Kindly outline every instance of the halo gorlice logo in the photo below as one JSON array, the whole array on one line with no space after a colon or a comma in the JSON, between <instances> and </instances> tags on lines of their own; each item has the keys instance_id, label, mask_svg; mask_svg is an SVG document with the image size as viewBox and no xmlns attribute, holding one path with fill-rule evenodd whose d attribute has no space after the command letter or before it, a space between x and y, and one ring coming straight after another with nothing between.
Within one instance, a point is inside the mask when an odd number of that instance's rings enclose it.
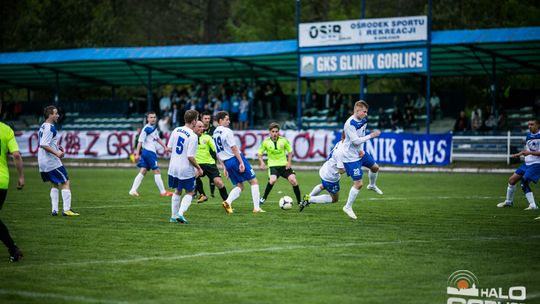
<instances>
[{"instance_id":1,"label":"halo gorlice logo","mask_svg":"<svg viewBox=\"0 0 540 304\"><path fill-rule=\"evenodd\" d=\"M526 299L526 288L523 286L514 286L507 289L499 287L500 288L479 288L479 280L473 273L467 270L458 270L451 274L448 279L447 286L447 293L450 297L448 299L447 304L523 304Z\"/></svg>"}]
</instances>

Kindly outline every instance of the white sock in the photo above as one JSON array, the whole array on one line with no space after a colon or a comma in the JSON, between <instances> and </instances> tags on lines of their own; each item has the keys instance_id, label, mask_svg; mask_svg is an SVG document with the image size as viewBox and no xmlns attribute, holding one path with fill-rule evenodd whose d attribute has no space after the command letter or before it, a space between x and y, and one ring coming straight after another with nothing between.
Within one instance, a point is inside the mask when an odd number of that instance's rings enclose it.
<instances>
[{"instance_id":1,"label":"white sock","mask_svg":"<svg viewBox=\"0 0 540 304\"><path fill-rule=\"evenodd\" d=\"M63 203L63 210L66 211L71 210L71 191L68 189L62 189L61 191Z\"/></svg>"},{"instance_id":2,"label":"white sock","mask_svg":"<svg viewBox=\"0 0 540 304\"><path fill-rule=\"evenodd\" d=\"M193 196L188 194L186 194L182 199L180 209L178 213L183 216L191 204Z\"/></svg>"},{"instance_id":3,"label":"white sock","mask_svg":"<svg viewBox=\"0 0 540 304\"><path fill-rule=\"evenodd\" d=\"M171 198L171 217L174 218L175 218L177 213L178 213L180 206L180 195L179 195L176 193L174 193Z\"/></svg>"},{"instance_id":4,"label":"white sock","mask_svg":"<svg viewBox=\"0 0 540 304\"><path fill-rule=\"evenodd\" d=\"M534 199L533 192L529 192L525 194L525 196L530 206L535 207L536 207L536 205Z\"/></svg>"},{"instance_id":5,"label":"white sock","mask_svg":"<svg viewBox=\"0 0 540 304\"><path fill-rule=\"evenodd\" d=\"M353 186L354 187L351 187L348 197L347 202L345 207L350 209L352 206L359 192L359 189L357 189Z\"/></svg>"},{"instance_id":6,"label":"white sock","mask_svg":"<svg viewBox=\"0 0 540 304\"><path fill-rule=\"evenodd\" d=\"M242 190L238 187L236 186L230 191L228 196L226 200L227 203L231 206L232 206L232 202L237 199L240 195Z\"/></svg>"},{"instance_id":7,"label":"white sock","mask_svg":"<svg viewBox=\"0 0 540 304\"><path fill-rule=\"evenodd\" d=\"M512 203L514 198L514 194L516 186L517 185L512 185L508 184L506 198L506 203Z\"/></svg>"},{"instance_id":8,"label":"white sock","mask_svg":"<svg viewBox=\"0 0 540 304\"><path fill-rule=\"evenodd\" d=\"M52 211L58 211L59 199L59 190L56 188L51 188L50 194L52 209Z\"/></svg>"},{"instance_id":9,"label":"white sock","mask_svg":"<svg viewBox=\"0 0 540 304\"><path fill-rule=\"evenodd\" d=\"M155 182L160 192L160 194L162 194L166 192L162 179L160 174L155 174L154 176Z\"/></svg>"},{"instance_id":10,"label":"white sock","mask_svg":"<svg viewBox=\"0 0 540 304\"><path fill-rule=\"evenodd\" d=\"M378 172L373 173L372 171L368 170L369 184L369 185L374 186L376 185L376 181L378 176Z\"/></svg>"},{"instance_id":11,"label":"white sock","mask_svg":"<svg viewBox=\"0 0 540 304\"><path fill-rule=\"evenodd\" d=\"M318 186L315 186L309 195L311 196L315 196L319 194L322 190L320 186L321 185L316 185Z\"/></svg>"},{"instance_id":12,"label":"white sock","mask_svg":"<svg viewBox=\"0 0 540 304\"><path fill-rule=\"evenodd\" d=\"M256 185L251 185L251 191L254 208L255 209L261 208L260 207L259 201L260 197L260 193L258 184L254 184Z\"/></svg>"},{"instance_id":13,"label":"white sock","mask_svg":"<svg viewBox=\"0 0 540 304\"><path fill-rule=\"evenodd\" d=\"M331 195L327 194L323 194L325 195L314 196L310 196L309 202L315 204L325 204L332 203L332 199Z\"/></svg>"},{"instance_id":14,"label":"white sock","mask_svg":"<svg viewBox=\"0 0 540 304\"><path fill-rule=\"evenodd\" d=\"M130 192L136 192L142 181L144 177L145 176L140 173L138 173L133 182L132 188L131 188Z\"/></svg>"}]
</instances>

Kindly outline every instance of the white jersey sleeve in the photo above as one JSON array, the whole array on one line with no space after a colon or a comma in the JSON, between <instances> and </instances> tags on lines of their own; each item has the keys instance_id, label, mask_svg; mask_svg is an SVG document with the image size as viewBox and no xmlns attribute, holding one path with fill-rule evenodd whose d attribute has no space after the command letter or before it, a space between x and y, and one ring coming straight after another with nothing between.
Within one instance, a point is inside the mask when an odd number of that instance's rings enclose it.
<instances>
[{"instance_id":1,"label":"white jersey sleeve","mask_svg":"<svg viewBox=\"0 0 540 304\"><path fill-rule=\"evenodd\" d=\"M319 174L322 179L329 182L339 182L341 175L338 169L344 169L343 158L343 148L342 143L338 142L330 154L327 160L319 170Z\"/></svg>"},{"instance_id":2,"label":"white jersey sleeve","mask_svg":"<svg viewBox=\"0 0 540 304\"><path fill-rule=\"evenodd\" d=\"M51 148L56 151L58 151L57 140L57 131L54 125L47 123L43 123L39 130L38 134L39 140L38 161L39 168L40 172L49 172L53 170L62 166L61 160L55 155L47 151L40 146L47 146Z\"/></svg>"}]
</instances>

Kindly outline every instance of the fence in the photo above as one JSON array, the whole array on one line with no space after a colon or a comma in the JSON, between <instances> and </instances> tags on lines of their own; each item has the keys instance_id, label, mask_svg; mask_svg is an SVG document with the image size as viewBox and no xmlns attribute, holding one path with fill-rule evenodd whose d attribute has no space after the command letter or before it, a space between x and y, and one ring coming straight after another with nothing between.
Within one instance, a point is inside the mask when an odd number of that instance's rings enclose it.
<instances>
[{"instance_id":1,"label":"fence","mask_svg":"<svg viewBox=\"0 0 540 304\"><path fill-rule=\"evenodd\" d=\"M510 155L519 151L524 147L524 135L514 136L508 130L507 135L497 136L453 136L452 155L452 161L456 160L475 161L505 161L510 165Z\"/></svg>"}]
</instances>

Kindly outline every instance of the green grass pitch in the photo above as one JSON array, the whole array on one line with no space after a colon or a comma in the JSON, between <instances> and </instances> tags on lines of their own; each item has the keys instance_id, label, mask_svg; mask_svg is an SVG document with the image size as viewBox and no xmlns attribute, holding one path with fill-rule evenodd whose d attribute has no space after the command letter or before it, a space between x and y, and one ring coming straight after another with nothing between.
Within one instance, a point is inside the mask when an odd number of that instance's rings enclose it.
<instances>
[{"instance_id":1,"label":"green grass pitch","mask_svg":"<svg viewBox=\"0 0 540 304\"><path fill-rule=\"evenodd\" d=\"M528 205L518 186L514 208L500 209L494 206L505 197L507 175L409 173L380 173L378 183L385 195L362 189L354 205L359 220L353 221L341 210L351 185L349 178L342 179L340 203L328 205L310 205L301 214L295 209L284 211L278 208L277 201L283 195L294 197L290 184L280 179L264 207L267 213L253 215L249 187L234 204L235 214L226 215L217 197L203 204L193 203L186 215L190 225L169 223L170 197L159 197L152 175L146 177L139 191L141 196L135 199L127 194L137 169L80 169L67 167L72 183L73 209L82 214L79 218L50 217L49 185L41 182L36 168L26 168L27 183L23 191L15 191L13 174L7 201L0 215L26 256L20 263L9 264L5 248L0 250L0 303L332 303L447 303L446 288L449 275L462 268L471 271L478 277L480 287L496 287L527 286L527 303L540 302L540 220L534 220L540 213L521 210ZM317 172L300 171L298 175L302 193L309 192L319 181ZM266 172L258 171L261 194L266 183Z\"/></svg>"}]
</instances>

